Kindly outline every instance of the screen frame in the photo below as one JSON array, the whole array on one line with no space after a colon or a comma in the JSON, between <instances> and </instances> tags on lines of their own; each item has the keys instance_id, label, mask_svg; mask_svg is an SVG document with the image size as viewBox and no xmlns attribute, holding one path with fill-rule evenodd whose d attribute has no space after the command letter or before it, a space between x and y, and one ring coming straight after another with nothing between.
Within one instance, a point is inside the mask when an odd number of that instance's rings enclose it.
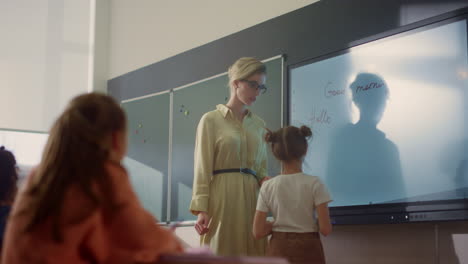
<instances>
[{"instance_id":1,"label":"screen frame","mask_svg":"<svg viewBox=\"0 0 468 264\"><path fill-rule=\"evenodd\" d=\"M442 200L438 200L415 202L392 203L363 205L341 206L330 206L330 214L333 224L341 225L354 224L381 224L438 221L464 221L468 220L468 196L464 199ZM287 87L284 109L288 109L285 115L285 124L291 125L291 71L297 68L345 54L360 48L405 36L462 20L466 20L468 32L468 7L463 9L420 21L372 36L361 39L350 43L347 48L335 51L315 57L306 59L297 63L291 64L287 66L285 87Z\"/></svg>"}]
</instances>

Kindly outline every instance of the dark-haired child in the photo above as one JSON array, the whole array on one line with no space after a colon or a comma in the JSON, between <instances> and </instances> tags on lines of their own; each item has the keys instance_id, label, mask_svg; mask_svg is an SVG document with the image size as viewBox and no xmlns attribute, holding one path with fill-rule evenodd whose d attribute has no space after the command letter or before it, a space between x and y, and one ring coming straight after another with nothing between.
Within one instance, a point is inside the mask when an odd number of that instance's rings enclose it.
<instances>
[{"instance_id":1,"label":"dark-haired child","mask_svg":"<svg viewBox=\"0 0 468 264\"><path fill-rule=\"evenodd\" d=\"M3 237L5 229L6 223L17 188L17 181L18 177L17 172L16 160L13 154L2 146L0 148L0 252L1 252L3 241Z\"/></svg>"}]
</instances>

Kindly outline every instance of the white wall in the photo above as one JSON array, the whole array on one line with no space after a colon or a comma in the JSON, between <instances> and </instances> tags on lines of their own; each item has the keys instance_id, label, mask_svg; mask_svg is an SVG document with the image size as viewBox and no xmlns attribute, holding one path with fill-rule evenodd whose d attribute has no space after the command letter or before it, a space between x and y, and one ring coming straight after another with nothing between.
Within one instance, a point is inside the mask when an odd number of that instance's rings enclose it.
<instances>
[{"instance_id":1,"label":"white wall","mask_svg":"<svg viewBox=\"0 0 468 264\"><path fill-rule=\"evenodd\" d=\"M247 28L270 19L318 1L318 0L239 0L234 1L218 0L198 0L194 1L180 0L140 0L136 1L120 0L110 0L109 73L110 79L145 66L162 60Z\"/></svg>"},{"instance_id":2,"label":"white wall","mask_svg":"<svg viewBox=\"0 0 468 264\"><path fill-rule=\"evenodd\" d=\"M110 27L109 22L109 0L92 0L95 1L95 8L94 13L95 15L93 32L90 34L95 37L89 41L92 43L94 57L93 58L92 69L89 69L93 76L91 81L93 87L93 91L96 91L106 93L107 91L108 72L109 38L109 31Z\"/></svg>"},{"instance_id":3,"label":"white wall","mask_svg":"<svg viewBox=\"0 0 468 264\"><path fill-rule=\"evenodd\" d=\"M91 89L88 84L90 76L89 71L89 61L92 56L92 49L90 45L90 24L92 0L0 0L0 30L2 37L0 43L0 93L2 100L0 104L0 129L47 131L54 120L63 109L71 97Z\"/></svg>"}]
</instances>

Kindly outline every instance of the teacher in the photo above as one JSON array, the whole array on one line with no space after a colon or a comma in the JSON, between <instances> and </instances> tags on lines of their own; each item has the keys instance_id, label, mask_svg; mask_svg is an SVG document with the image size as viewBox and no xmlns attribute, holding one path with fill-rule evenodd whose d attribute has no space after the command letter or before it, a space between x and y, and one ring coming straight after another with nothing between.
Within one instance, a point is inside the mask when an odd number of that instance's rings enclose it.
<instances>
[{"instance_id":1,"label":"teacher","mask_svg":"<svg viewBox=\"0 0 468 264\"><path fill-rule=\"evenodd\" d=\"M258 190L262 182L267 179L267 147L263 139L266 132L264 121L249 110L246 106L251 106L259 95L265 92L266 68L263 63L254 58L245 57L238 59L228 70L230 93L230 99L225 105L221 104L217 105L216 110L205 113L199 121L196 136L194 159L194 175L193 192L190 210L197 218L195 229L201 236L200 241L201 245L208 245L216 254L226 256L260 256L265 254L266 240L254 240L252 233L253 218L255 214Z\"/></svg>"}]
</instances>

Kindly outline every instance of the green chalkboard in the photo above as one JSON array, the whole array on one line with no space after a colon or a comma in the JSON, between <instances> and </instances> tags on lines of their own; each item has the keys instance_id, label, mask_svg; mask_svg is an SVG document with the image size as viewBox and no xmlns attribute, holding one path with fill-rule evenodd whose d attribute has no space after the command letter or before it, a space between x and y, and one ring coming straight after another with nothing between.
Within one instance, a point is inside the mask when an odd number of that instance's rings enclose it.
<instances>
[{"instance_id":1,"label":"green chalkboard","mask_svg":"<svg viewBox=\"0 0 468 264\"><path fill-rule=\"evenodd\" d=\"M127 156L124 160L124 164L129 172L130 178L133 186L144 207L148 210L161 221L166 221L167 217L167 196L168 174L169 127L170 93L164 93L158 95L121 103L127 115L128 121L128 152Z\"/></svg>"}]
</instances>

